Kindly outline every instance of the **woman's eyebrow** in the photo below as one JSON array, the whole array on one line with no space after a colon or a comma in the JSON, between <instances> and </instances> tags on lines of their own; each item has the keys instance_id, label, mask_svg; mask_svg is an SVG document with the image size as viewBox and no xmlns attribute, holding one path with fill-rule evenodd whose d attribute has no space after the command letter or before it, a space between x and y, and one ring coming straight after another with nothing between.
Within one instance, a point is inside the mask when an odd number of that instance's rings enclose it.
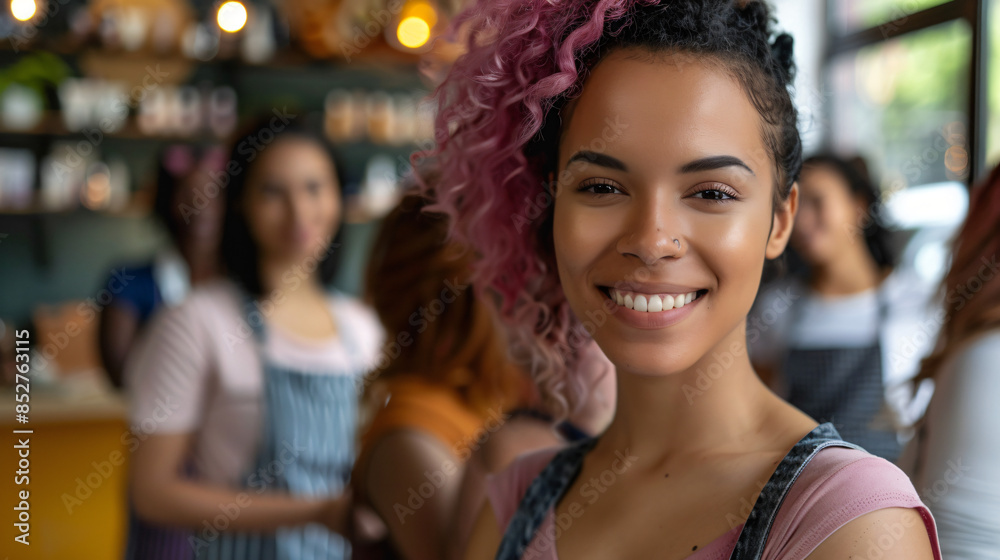
<instances>
[{"instance_id":1,"label":"woman's eyebrow","mask_svg":"<svg viewBox=\"0 0 1000 560\"><path fill-rule=\"evenodd\" d=\"M744 162L735 156L723 155L719 156L712 156L699 159L688 163L680 168L680 173L692 173L720 169L728 167L739 167L744 169L752 175L756 176L753 170Z\"/></svg>"},{"instance_id":2,"label":"woman's eyebrow","mask_svg":"<svg viewBox=\"0 0 1000 560\"><path fill-rule=\"evenodd\" d=\"M569 158L566 167L575 162L581 161L620 171L627 172L627 166L621 160L605 154L588 150L582 150L577 152Z\"/></svg>"}]
</instances>

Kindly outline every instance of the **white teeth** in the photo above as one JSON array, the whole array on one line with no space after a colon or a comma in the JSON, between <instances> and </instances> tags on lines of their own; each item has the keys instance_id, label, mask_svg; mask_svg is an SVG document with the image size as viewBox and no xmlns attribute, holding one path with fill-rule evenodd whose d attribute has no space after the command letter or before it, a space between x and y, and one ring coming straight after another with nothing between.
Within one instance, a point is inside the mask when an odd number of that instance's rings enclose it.
<instances>
[{"instance_id":1,"label":"white teeth","mask_svg":"<svg viewBox=\"0 0 1000 560\"><path fill-rule=\"evenodd\" d=\"M658 312L681 308L692 301L697 298L697 292L693 292L676 296L666 295L624 294L618 290L610 290L610 294L612 298L618 305L641 312Z\"/></svg>"}]
</instances>

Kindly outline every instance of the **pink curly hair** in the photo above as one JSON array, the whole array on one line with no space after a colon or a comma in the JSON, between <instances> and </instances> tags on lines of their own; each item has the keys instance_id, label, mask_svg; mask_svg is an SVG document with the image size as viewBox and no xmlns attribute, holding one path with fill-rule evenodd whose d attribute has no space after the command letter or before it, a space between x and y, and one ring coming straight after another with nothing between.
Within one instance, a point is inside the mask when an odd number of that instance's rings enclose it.
<instances>
[{"instance_id":1,"label":"pink curly hair","mask_svg":"<svg viewBox=\"0 0 1000 560\"><path fill-rule=\"evenodd\" d=\"M433 162L435 180L421 185L423 192L435 202L428 208L451 216L451 237L474 248L478 255L472 279L479 289L490 288L500 296L500 315L510 327L517 360L533 375L547 405L556 416L564 417L582 399L587 388L569 372L575 371L582 348L591 338L572 314L558 280L553 259L541 239L544 233L537 207L552 204L542 185L545 179L539 167L530 163L523 150L542 128L545 115L556 97L573 94L583 80L576 66L576 55L601 39L605 21L622 18L633 5L653 1L603 0L596 3L540 0L496 0L479 2L457 18L453 27L468 29L467 53L454 66L446 81L436 90L435 148L414 155L414 162L426 158Z\"/></svg>"}]
</instances>

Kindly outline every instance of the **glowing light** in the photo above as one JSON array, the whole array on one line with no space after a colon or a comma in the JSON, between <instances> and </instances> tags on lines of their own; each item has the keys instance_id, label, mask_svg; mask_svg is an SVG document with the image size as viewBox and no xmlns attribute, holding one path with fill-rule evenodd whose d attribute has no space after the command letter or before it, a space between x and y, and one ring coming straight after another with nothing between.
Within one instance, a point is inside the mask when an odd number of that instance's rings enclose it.
<instances>
[{"instance_id":1,"label":"glowing light","mask_svg":"<svg viewBox=\"0 0 1000 560\"><path fill-rule=\"evenodd\" d=\"M218 23L221 29L227 32L233 33L237 32L243 28L247 21L247 11L243 4L237 1L229 1L221 5L218 11L217 18Z\"/></svg>"},{"instance_id":2,"label":"glowing light","mask_svg":"<svg viewBox=\"0 0 1000 560\"><path fill-rule=\"evenodd\" d=\"M106 207L110 201L111 189L110 177L105 167L105 171L97 171L90 175L87 179L84 191L81 194L82 202L86 207L94 210Z\"/></svg>"},{"instance_id":3,"label":"glowing light","mask_svg":"<svg viewBox=\"0 0 1000 560\"><path fill-rule=\"evenodd\" d=\"M968 169L969 161L969 156L967 151L964 146L954 145L947 149L944 160L946 168L951 172L957 175L963 176Z\"/></svg>"},{"instance_id":4,"label":"glowing light","mask_svg":"<svg viewBox=\"0 0 1000 560\"><path fill-rule=\"evenodd\" d=\"M397 38L402 45L408 48L415 49L421 47L427 43L430 38L430 26L427 21L415 16L404 18L399 24L397 30Z\"/></svg>"},{"instance_id":5,"label":"glowing light","mask_svg":"<svg viewBox=\"0 0 1000 560\"><path fill-rule=\"evenodd\" d=\"M36 4L34 0L11 0L11 12L14 18L22 22L30 20L36 14Z\"/></svg>"}]
</instances>

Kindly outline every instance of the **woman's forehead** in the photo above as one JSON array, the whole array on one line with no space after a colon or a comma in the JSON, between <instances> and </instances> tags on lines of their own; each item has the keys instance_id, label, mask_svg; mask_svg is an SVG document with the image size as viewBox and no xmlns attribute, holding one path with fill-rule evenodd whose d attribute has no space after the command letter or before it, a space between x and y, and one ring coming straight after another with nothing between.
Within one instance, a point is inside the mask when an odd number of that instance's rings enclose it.
<instances>
[{"instance_id":1,"label":"woman's forehead","mask_svg":"<svg viewBox=\"0 0 1000 560\"><path fill-rule=\"evenodd\" d=\"M771 167L762 132L762 119L739 83L725 68L715 62L703 62L688 55L665 55L653 57L636 57L627 52L614 52L596 66L567 113L561 138L560 163L564 164L573 153L581 149L610 153L620 157L646 160L702 157L706 155L730 154L752 162L751 166L762 171Z\"/></svg>"}]
</instances>

